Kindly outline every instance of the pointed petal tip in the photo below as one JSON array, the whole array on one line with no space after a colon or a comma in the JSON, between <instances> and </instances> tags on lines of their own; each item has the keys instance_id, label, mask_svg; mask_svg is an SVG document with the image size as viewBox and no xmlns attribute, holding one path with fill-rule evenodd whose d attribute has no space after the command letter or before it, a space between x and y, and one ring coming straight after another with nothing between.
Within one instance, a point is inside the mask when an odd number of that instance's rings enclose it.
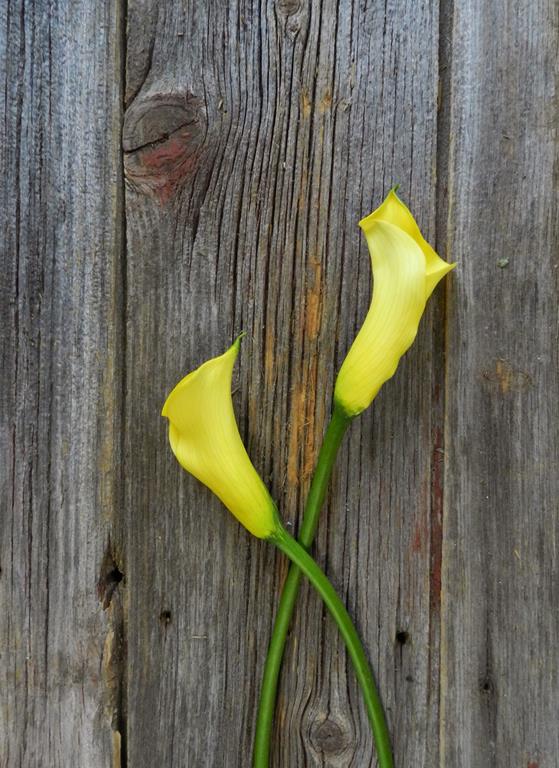
<instances>
[{"instance_id":1,"label":"pointed petal tip","mask_svg":"<svg viewBox=\"0 0 559 768\"><path fill-rule=\"evenodd\" d=\"M405 205L398 196L397 193L401 185L398 183L391 188L381 204L370 213L361 219L358 223L359 227L365 232L370 223L378 218L381 211L390 198L394 198L398 204L405 207Z\"/></svg>"},{"instance_id":2,"label":"pointed petal tip","mask_svg":"<svg viewBox=\"0 0 559 768\"><path fill-rule=\"evenodd\" d=\"M457 262L449 263L441 259L441 264L439 268L436 272L441 278L443 277L453 270L454 270L457 265Z\"/></svg>"},{"instance_id":3,"label":"pointed petal tip","mask_svg":"<svg viewBox=\"0 0 559 768\"><path fill-rule=\"evenodd\" d=\"M247 335L247 331L241 331L236 338L232 345L232 347L236 349L238 353L238 351L240 347L241 340Z\"/></svg>"},{"instance_id":4,"label":"pointed petal tip","mask_svg":"<svg viewBox=\"0 0 559 768\"><path fill-rule=\"evenodd\" d=\"M240 343L242 338L247 334L243 330L237 337L231 346L219 356L207 360L197 368L185 375L172 390L167 397L161 411L161 416L168 418L168 407L172 397L188 383L208 368L220 365L229 364L232 370L240 348Z\"/></svg>"},{"instance_id":5,"label":"pointed petal tip","mask_svg":"<svg viewBox=\"0 0 559 768\"><path fill-rule=\"evenodd\" d=\"M455 263L448 263L441 259L440 262L436 269L431 272L426 274L426 300L431 295L435 288L443 278L458 265Z\"/></svg>"},{"instance_id":6,"label":"pointed petal tip","mask_svg":"<svg viewBox=\"0 0 559 768\"><path fill-rule=\"evenodd\" d=\"M230 347L223 353L222 358L225 359L232 358L232 368L235 363L239 353L241 344L241 340L247 335L247 331L241 331L236 338Z\"/></svg>"}]
</instances>

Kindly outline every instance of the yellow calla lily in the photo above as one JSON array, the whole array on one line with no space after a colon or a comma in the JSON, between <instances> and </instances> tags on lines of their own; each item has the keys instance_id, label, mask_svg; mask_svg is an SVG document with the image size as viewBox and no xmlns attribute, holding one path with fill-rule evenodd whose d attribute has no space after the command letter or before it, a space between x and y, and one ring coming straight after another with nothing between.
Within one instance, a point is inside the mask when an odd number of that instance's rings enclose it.
<instances>
[{"instance_id":1,"label":"yellow calla lily","mask_svg":"<svg viewBox=\"0 0 559 768\"><path fill-rule=\"evenodd\" d=\"M335 404L349 417L356 416L368 407L382 386L395 372L400 358L413 343L427 300L440 279L455 266L442 260L424 239L414 218L393 189L379 208L359 222L366 238L370 254L374 279L373 297L367 316L344 361L337 378L334 395Z\"/></svg>"},{"instance_id":2,"label":"yellow calla lily","mask_svg":"<svg viewBox=\"0 0 559 768\"><path fill-rule=\"evenodd\" d=\"M208 361L182 379L169 395L162 409L162 416L169 419L169 438L172 450L182 467L211 489L240 522L254 535L260 538L267 538L278 531L279 521L275 505L268 491L249 458L238 430L231 395L232 374L240 343L240 336L225 353Z\"/></svg>"},{"instance_id":3,"label":"yellow calla lily","mask_svg":"<svg viewBox=\"0 0 559 768\"><path fill-rule=\"evenodd\" d=\"M240 336L225 354L208 361L180 381L167 398L161 414L169 420L169 438L172 450L181 465L212 490L243 525L256 537L267 539L286 555L309 580L324 601L344 640L362 691L382 768L394 768L390 738L381 702L365 651L351 618L328 578L302 545L293 538L282 525L274 503L250 460L240 437L234 413L231 395L232 372L240 344ZM267 766L271 728L267 725L273 709L279 666L268 666L264 674L263 695L258 714L259 728L255 739L254 766L260 768ZM281 660L284 642L274 645L273 657Z\"/></svg>"}]
</instances>

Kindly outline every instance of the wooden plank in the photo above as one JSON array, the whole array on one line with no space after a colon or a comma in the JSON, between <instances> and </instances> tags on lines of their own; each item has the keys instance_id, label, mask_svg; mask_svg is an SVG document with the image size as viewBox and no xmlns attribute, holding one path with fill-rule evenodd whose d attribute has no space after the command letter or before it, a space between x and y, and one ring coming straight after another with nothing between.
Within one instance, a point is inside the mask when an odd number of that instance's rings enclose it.
<instances>
[{"instance_id":1,"label":"wooden plank","mask_svg":"<svg viewBox=\"0 0 559 768\"><path fill-rule=\"evenodd\" d=\"M559 591L557 553L559 477L557 277L559 244L558 197L557 4L553 2L488 3L472 0L455 4L452 35L451 132L447 250L459 263L448 306L446 459L443 604L441 766L501 767L522 766L533 768L556 765L559 752L559 681L558 677Z\"/></svg>"},{"instance_id":2,"label":"wooden plank","mask_svg":"<svg viewBox=\"0 0 559 768\"><path fill-rule=\"evenodd\" d=\"M126 509L128 514L127 579L129 590L128 758L131 765L240 766L249 763L261 669L285 564L268 546L250 539L209 494L181 471L171 455L160 409L169 388L187 371L225 348L240 329L247 331L237 372L237 409L249 452L288 520L295 528L330 405L334 375L368 305L370 289L369 260L356 223L397 181L428 236L434 237L435 211L438 20L436 4L291 1L189 5L130 0L128 11L127 109L123 133L127 179ZM356 424L343 452L315 551L357 617L383 691L400 765L433 765L438 749L439 454L442 411L438 397L443 381L440 323L432 334L434 300L416 343L395 380L385 387L373 411ZM338 638L315 595L305 588L287 653L275 739L273 765L374 765L373 747L358 691Z\"/></svg>"},{"instance_id":3,"label":"wooden plank","mask_svg":"<svg viewBox=\"0 0 559 768\"><path fill-rule=\"evenodd\" d=\"M120 766L120 693L121 609L117 586L119 575L109 543L113 517L118 509L118 477L120 445L120 264L122 205L120 134L121 33L118 4L85 1L30 4L11 0L0 7L0 78L3 95L0 190L1 255L0 490L2 531L0 539L0 766L5 767ZM103 610L113 591L111 608Z\"/></svg>"}]
</instances>

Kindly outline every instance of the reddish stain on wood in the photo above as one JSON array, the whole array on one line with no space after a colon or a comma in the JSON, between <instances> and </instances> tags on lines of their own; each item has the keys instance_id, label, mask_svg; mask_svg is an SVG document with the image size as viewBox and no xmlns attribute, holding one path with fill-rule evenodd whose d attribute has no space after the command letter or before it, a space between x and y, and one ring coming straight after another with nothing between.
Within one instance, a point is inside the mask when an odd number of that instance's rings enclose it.
<instances>
[{"instance_id":1,"label":"reddish stain on wood","mask_svg":"<svg viewBox=\"0 0 559 768\"><path fill-rule=\"evenodd\" d=\"M127 181L140 191L157 199L162 204L168 201L178 190L197 165L198 155L194 150L199 144L199 127L191 124L181 127L166 139L146 146L125 154L125 169Z\"/></svg>"},{"instance_id":2,"label":"reddish stain on wood","mask_svg":"<svg viewBox=\"0 0 559 768\"><path fill-rule=\"evenodd\" d=\"M418 522L415 527L411 548L413 553L419 553L422 548L422 537L421 524Z\"/></svg>"},{"instance_id":3,"label":"reddish stain on wood","mask_svg":"<svg viewBox=\"0 0 559 768\"><path fill-rule=\"evenodd\" d=\"M139 192L154 198L162 204L171 198L193 172L201 155L201 149L206 133L207 120L202 103L190 93L160 92L147 97L135 99L124 115L122 142L124 153L124 167L127 182Z\"/></svg>"},{"instance_id":4,"label":"reddish stain on wood","mask_svg":"<svg viewBox=\"0 0 559 768\"><path fill-rule=\"evenodd\" d=\"M431 553L430 576L430 604L433 611L440 611L441 589L442 551L443 528L442 523L443 501L443 455L442 451L443 441L442 431L438 426L434 432L434 441L432 459L431 500Z\"/></svg>"}]
</instances>

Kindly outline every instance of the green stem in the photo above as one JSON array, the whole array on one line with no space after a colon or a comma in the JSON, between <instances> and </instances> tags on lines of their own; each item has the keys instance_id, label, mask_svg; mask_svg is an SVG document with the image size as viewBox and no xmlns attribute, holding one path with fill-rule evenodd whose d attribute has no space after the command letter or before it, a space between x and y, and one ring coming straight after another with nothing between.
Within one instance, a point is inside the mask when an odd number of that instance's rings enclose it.
<instances>
[{"instance_id":1,"label":"green stem","mask_svg":"<svg viewBox=\"0 0 559 768\"><path fill-rule=\"evenodd\" d=\"M358 634L346 609L327 577L306 550L292 537L283 528L270 540L289 557L292 562L304 573L320 595L334 620L345 643L359 683L361 687L376 745L379 768L394 768L390 739L382 705L366 655ZM260 764L255 761L255 767Z\"/></svg>"},{"instance_id":2,"label":"green stem","mask_svg":"<svg viewBox=\"0 0 559 768\"><path fill-rule=\"evenodd\" d=\"M301 580L301 571L294 563L289 570L282 593L265 664L256 727L253 763L255 768L268 768L271 733L276 699L279 674L287 636ZM311 485L298 540L305 548L309 548L314 538L321 508L323 504L332 469L339 447L351 421L343 412L335 408L328 426L319 455L316 468Z\"/></svg>"},{"instance_id":3,"label":"green stem","mask_svg":"<svg viewBox=\"0 0 559 768\"><path fill-rule=\"evenodd\" d=\"M283 588L265 663L256 724L253 761L254 768L268 768L271 734L279 676L287 636L301 581L301 571L294 563L290 568ZM308 549L314 538L320 512L325 496L333 465L341 442L351 420L335 407L327 428L318 458L317 464L311 485L299 534L299 543Z\"/></svg>"},{"instance_id":4,"label":"green stem","mask_svg":"<svg viewBox=\"0 0 559 768\"><path fill-rule=\"evenodd\" d=\"M299 543L306 549L310 547L315 537L320 511L323 505L334 462L343 438L352 420L352 419L335 406L322 443L307 500L298 538ZM290 573L299 570L295 567L291 567Z\"/></svg>"}]
</instances>

